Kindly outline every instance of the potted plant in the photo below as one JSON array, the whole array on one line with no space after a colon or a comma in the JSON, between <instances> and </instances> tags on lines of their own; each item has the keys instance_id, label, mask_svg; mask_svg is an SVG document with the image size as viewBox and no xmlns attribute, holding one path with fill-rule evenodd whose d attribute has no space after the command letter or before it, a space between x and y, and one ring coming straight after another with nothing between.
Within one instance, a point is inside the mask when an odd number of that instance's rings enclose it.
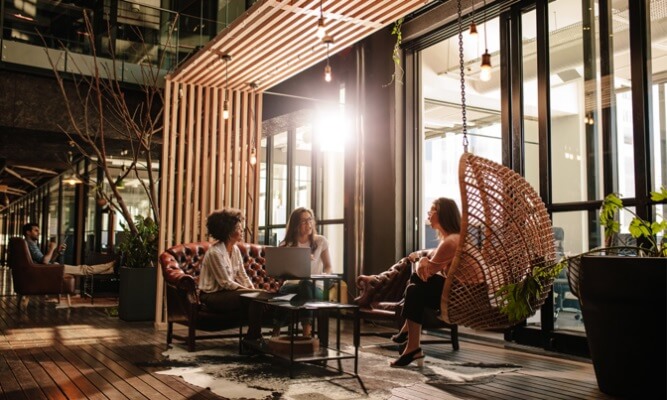
<instances>
[{"instance_id":1,"label":"potted plant","mask_svg":"<svg viewBox=\"0 0 667 400\"><path fill-rule=\"evenodd\" d=\"M624 206L618 195L610 194L604 199L600 214L600 222L605 228L605 247L597 248L562 260L556 269L549 273L557 275L563 267L568 266L568 277L572 292L579 297L591 357L600 390L613 396L634 397L649 393L662 398L666 397L665 377L667 373L667 242L667 220L648 222ZM538 294L542 284L550 279L538 265L520 284L504 286L498 294L505 300L504 312L518 323L533 313L527 305L530 297ZM629 225L630 235L639 243L634 245L611 246L620 230L618 215L622 209L634 216ZM652 200L656 202L667 200L667 189L663 186L660 191L651 193Z\"/></svg>"},{"instance_id":2,"label":"potted plant","mask_svg":"<svg viewBox=\"0 0 667 400\"><path fill-rule=\"evenodd\" d=\"M121 255L119 302L119 317L126 321L140 321L153 320L155 316L156 282L156 269L154 264L157 259L158 226L152 219L137 215L134 222L137 231L134 235L126 224L122 224L124 231L121 239L118 244L118 249Z\"/></svg>"}]
</instances>

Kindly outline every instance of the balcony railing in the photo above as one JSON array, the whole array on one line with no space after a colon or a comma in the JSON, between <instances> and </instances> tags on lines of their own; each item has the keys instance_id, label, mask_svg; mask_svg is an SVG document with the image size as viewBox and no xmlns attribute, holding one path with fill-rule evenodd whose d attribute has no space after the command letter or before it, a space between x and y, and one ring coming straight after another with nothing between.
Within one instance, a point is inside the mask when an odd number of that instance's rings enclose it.
<instances>
[{"instance_id":1,"label":"balcony railing","mask_svg":"<svg viewBox=\"0 0 667 400\"><path fill-rule=\"evenodd\" d=\"M73 73L89 74L93 67L93 45L100 63L105 63L104 74L115 73L120 82L141 83L143 70L147 67L160 69L160 74L164 75L195 52L246 10L255 1L241 0L229 0L218 9L212 9L208 0L193 1L186 9L179 12L149 5L154 1L120 1L108 0L100 2L82 0L65 2L49 0L6 0L2 2L0 25L2 31L1 62L47 69L52 69L49 58L56 63L58 70ZM94 38L84 24L84 12L89 16Z\"/></svg>"}]
</instances>

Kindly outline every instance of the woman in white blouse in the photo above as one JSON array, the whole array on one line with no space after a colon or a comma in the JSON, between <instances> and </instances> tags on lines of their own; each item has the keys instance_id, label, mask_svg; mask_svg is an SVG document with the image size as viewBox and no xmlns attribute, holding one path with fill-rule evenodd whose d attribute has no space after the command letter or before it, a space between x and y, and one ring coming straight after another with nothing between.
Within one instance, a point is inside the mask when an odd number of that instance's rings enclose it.
<instances>
[{"instance_id":1,"label":"woman in white blouse","mask_svg":"<svg viewBox=\"0 0 667 400\"><path fill-rule=\"evenodd\" d=\"M249 292L264 291L260 289L255 289L245 270L241 253L236 245L242 238L244 228L243 223L245 218L239 209L228 208L212 212L207 219L208 234L218 241L210 246L203 259L199 277L200 301L210 310L216 312L232 311L239 312L242 308L241 295ZM259 332L251 332L249 327L248 337L259 337ZM251 324L253 330L262 328L260 324ZM254 313L249 313L252 320Z\"/></svg>"},{"instance_id":2,"label":"woman in white blouse","mask_svg":"<svg viewBox=\"0 0 667 400\"><path fill-rule=\"evenodd\" d=\"M323 236L315 233L315 219L312 210L304 207L301 207L294 210L291 214L287 224L285 237L279 246L290 247L300 247L309 248L311 253L311 275L327 274L331 274L332 268L329 251L329 245L327 239ZM312 281L308 279L300 280L287 281L280 287L280 294L294 293L298 295L294 298L298 301L305 302L313 298L313 288L315 291L315 298L319 300L323 300L323 281L317 281L317 286L314 288ZM311 315L305 315L302 320L303 336L311 336ZM274 329L274 335L280 330Z\"/></svg>"}]
</instances>

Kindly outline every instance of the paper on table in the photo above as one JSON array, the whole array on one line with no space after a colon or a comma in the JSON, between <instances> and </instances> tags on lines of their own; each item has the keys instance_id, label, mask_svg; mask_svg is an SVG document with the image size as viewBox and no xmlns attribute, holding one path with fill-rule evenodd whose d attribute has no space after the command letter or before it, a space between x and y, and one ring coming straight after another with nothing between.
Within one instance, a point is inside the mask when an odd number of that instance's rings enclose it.
<instances>
[{"instance_id":1,"label":"paper on table","mask_svg":"<svg viewBox=\"0 0 667 400\"><path fill-rule=\"evenodd\" d=\"M289 301L297 294L292 294L294 293L290 294L286 294L281 296L274 297L270 299L267 300L270 302L274 302Z\"/></svg>"}]
</instances>

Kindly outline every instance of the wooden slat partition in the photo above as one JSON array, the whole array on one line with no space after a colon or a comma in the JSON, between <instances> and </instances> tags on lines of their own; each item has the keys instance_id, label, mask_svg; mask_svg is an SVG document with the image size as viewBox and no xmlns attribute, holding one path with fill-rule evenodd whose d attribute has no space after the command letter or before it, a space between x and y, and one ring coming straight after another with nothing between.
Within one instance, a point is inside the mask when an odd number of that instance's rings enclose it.
<instances>
[{"instance_id":1,"label":"wooden slat partition","mask_svg":"<svg viewBox=\"0 0 667 400\"><path fill-rule=\"evenodd\" d=\"M207 240L205 220L212 211L225 207L240 208L246 216L247 229L244 240L255 243L258 231L257 213L255 199L259 192L259 163L250 164L251 145L259 145L262 94L258 92L228 91L230 119L223 119L224 91L218 88L175 82L167 79L165 99L168 105L165 111L165 138L163 146L161 180L162 190L160 200L160 253L173 244ZM163 295L158 295L156 322L163 322ZM158 280L158 293L163 293L164 283L161 273Z\"/></svg>"},{"instance_id":2,"label":"wooden slat partition","mask_svg":"<svg viewBox=\"0 0 667 400\"><path fill-rule=\"evenodd\" d=\"M163 221L160 239L164 247L177 243L205 240L205 219L211 211L225 207L239 208L246 213L250 239L256 237L256 204L254 200L258 195L259 164L250 164L250 158L253 146L259 155L260 117L262 98L261 93L251 92L229 91L230 118L226 120L222 117L222 104L219 89L168 81L167 92L171 106L167 108L165 128L166 139L163 151L164 167L162 171L162 183L166 189L161 196L161 217Z\"/></svg>"}]
</instances>

